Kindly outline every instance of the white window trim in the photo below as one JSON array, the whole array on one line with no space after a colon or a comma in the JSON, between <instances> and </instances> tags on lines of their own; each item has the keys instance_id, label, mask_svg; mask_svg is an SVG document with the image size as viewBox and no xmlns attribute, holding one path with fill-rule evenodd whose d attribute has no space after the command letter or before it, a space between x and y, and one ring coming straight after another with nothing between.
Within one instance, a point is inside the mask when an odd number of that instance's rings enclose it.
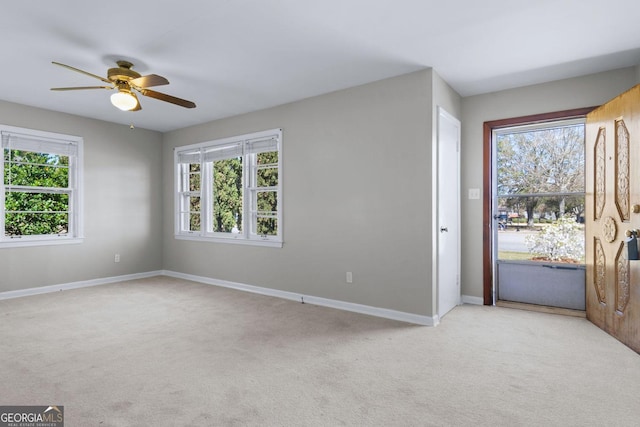
<instances>
[{"instance_id":1,"label":"white window trim","mask_svg":"<svg viewBox=\"0 0 640 427\"><path fill-rule=\"evenodd\" d=\"M84 242L83 181L83 138L81 137L17 127L0 124L0 133L18 134L35 139L46 141L69 143L76 145L75 161L73 165L70 158L70 189L52 189L53 192L65 192L73 195L70 199L70 229L67 235L38 235L14 237L5 236L5 218L4 161L0 163L0 174L3 178L2 189L0 193L0 249L5 248L52 245L75 244Z\"/></svg>"},{"instance_id":2,"label":"white window trim","mask_svg":"<svg viewBox=\"0 0 640 427\"><path fill-rule=\"evenodd\" d=\"M194 144L176 147L174 149L174 238L181 240L201 241L282 248L283 244L283 197L282 184L283 180L282 171L282 128L263 131L225 138ZM244 224L242 232L238 234L211 232L206 231L212 215L208 206L206 194L211 194L211 167L203 159L203 153L205 149L225 145L240 144L243 152L244 161L251 155L244 149L253 141L267 138L277 138L278 154L278 185L272 189L277 192L277 214L278 234L274 236L259 236L251 233L250 195L252 190L250 172L251 162L243 162L243 216ZM180 180L182 179L179 160L179 153L200 150L200 172L201 214L202 226L200 231L186 231L181 228L181 191Z\"/></svg>"}]
</instances>

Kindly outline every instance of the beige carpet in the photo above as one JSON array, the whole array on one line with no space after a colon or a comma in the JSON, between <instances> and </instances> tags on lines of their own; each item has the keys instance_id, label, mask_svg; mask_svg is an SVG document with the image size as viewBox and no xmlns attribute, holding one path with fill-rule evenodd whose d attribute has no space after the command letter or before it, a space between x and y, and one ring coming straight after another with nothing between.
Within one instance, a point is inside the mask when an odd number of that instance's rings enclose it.
<instances>
[{"instance_id":1,"label":"beige carpet","mask_svg":"<svg viewBox=\"0 0 640 427\"><path fill-rule=\"evenodd\" d=\"M461 305L445 317L439 327L430 328L163 277L0 301L0 405L65 405L66 426L476 426L481 425L528 426L637 426L640 422L640 356L583 319L509 309Z\"/></svg>"}]
</instances>

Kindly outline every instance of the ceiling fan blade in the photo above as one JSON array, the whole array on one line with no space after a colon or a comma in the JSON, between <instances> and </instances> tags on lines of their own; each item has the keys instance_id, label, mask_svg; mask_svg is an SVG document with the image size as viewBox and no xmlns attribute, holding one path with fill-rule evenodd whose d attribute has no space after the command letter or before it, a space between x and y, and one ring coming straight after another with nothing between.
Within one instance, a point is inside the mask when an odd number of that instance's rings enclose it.
<instances>
[{"instance_id":1,"label":"ceiling fan blade","mask_svg":"<svg viewBox=\"0 0 640 427\"><path fill-rule=\"evenodd\" d=\"M86 87L65 87L51 88L51 90L58 91L80 90L93 89L113 89L113 86L88 86Z\"/></svg>"},{"instance_id":2,"label":"ceiling fan blade","mask_svg":"<svg viewBox=\"0 0 640 427\"><path fill-rule=\"evenodd\" d=\"M155 91L146 89L141 89L140 92L143 95L160 100L164 101L187 108L195 108L196 104L191 101L186 100Z\"/></svg>"},{"instance_id":3,"label":"ceiling fan blade","mask_svg":"<svg viewBox=\"0 0 640 427\"><path fill-rule=\"evenodd\" d=\"M169 81L164 77L154 74L149 74L151 75L146 75L129 81L130 84L139 88L144 88L169 84Z\"/></svg>"},{"instance_id":4,"label":"ceiling fan blade","mask_svg":"<svg viewBox=\"0 0 640 427\"><path fill-rule=\"evenodd\" d=\"M106 78L87 72L71 66L53 61L51 62L54 64L75 71L89 76L100 80L106 83L112 84L111 83L111 81Z\"/></svg>"}]
</instances>

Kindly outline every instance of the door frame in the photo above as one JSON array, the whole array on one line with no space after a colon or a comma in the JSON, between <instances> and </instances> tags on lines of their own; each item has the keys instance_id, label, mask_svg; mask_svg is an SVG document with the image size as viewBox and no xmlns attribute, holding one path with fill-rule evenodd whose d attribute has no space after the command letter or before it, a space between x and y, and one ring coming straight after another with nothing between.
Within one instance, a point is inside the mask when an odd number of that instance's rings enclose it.
<instances>
[{"instance_id":1,"label":"door frame","mask_svg":"<svg viewBox=\"0 0 640 427\"><path fill-rule=\"evenodd\" d=\"M494 274L494 263L492 246L493 224L493 187L492 166L493 162L492 145L492 134L495 129L555 120L578 118L584 117L597 106L531 115L484 122L483 127L483 238L483 305L495 305Z\"/></svg>"}]
</instances>

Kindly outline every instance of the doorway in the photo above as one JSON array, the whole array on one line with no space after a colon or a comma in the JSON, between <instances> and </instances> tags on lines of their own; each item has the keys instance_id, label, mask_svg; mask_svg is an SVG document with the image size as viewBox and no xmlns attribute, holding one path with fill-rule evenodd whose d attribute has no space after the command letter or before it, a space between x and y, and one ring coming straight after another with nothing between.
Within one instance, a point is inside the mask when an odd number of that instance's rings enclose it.
<instances>
[{"instance_id":1,"label":"doorway","mask_svg":"<svg viewBox=\"0 0 640 427\"><path fill-rule=\"evenodd\" d=\"M485 123L484 232L484 303L490 305L521 304L531 308L585 311L584 208L584 117L592 108L546 114L509 119Z\"/></svg>"}]
</instances>

